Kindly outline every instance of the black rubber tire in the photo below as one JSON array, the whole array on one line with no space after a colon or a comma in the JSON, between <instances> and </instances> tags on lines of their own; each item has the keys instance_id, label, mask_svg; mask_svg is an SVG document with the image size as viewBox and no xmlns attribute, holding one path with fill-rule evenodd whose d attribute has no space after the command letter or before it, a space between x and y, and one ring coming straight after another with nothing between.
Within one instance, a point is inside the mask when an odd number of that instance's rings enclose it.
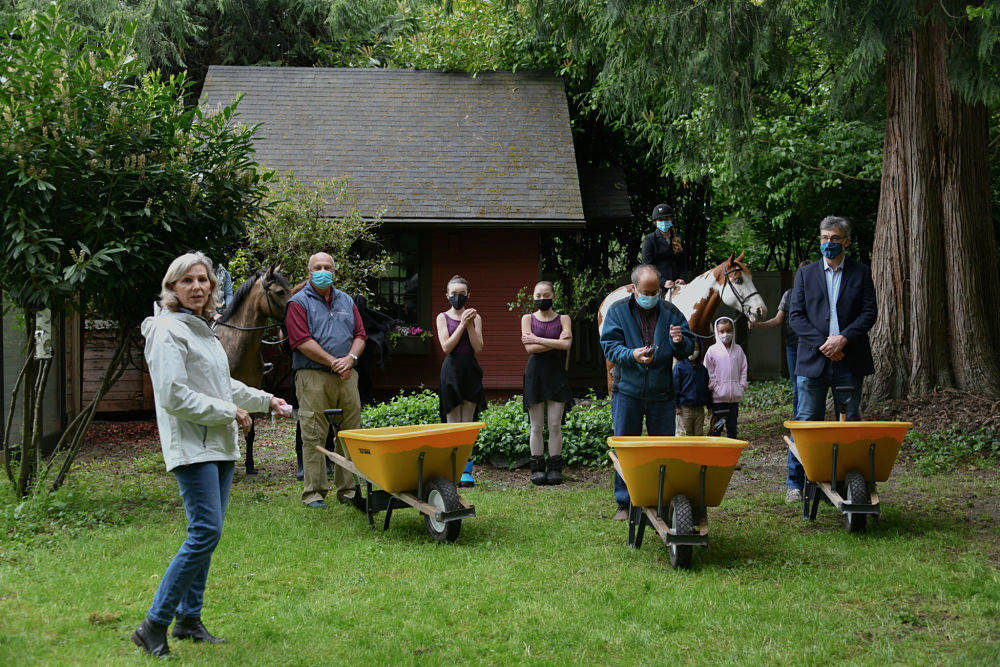
<instances>
[{"instance_id":1,"label":"black rubber tire","mask_svg":"<svg viewBox=\"0 0 1000 667\"><path fill-rule=\"evenodd\" d=\"M462 507L457 490L453 482L443 477L434 477L426 484L423 501L439 507L443 504L443 510L448 511L454 511ZM461 520L437 523L430 516L424 515L426 527L431 537L438 542L453 542L458 538L461 528Z\"/></svg>"},{"instance_id":2,"label":"black rubber tire","mask_svg":"<svg viewBox=\"0 0 1000 667\"><path fill-rule=\"evenodd\" d=\"M853 470L847 473L845 481L845 500L849 503L869 504L871 499L867 484L860 472ZM867 515L860 514L844 514L845 527L849 533L864 533L867 526Z\"/></svg>"},{"instance_id":3,"label":"black rubber tire","mask_svg":"<svg viewBox=\"0 0 1000 667\"><path fill-rule=\"evenodd\" d=\"M668 508L668 524L677 534L694 534L694 512L690 501L684 494L677 494L670 501ZM689 545L669 545L669 549L671 565L675 568L690 568L692 557L693 547Z\"/></svg>"}]
</instances>

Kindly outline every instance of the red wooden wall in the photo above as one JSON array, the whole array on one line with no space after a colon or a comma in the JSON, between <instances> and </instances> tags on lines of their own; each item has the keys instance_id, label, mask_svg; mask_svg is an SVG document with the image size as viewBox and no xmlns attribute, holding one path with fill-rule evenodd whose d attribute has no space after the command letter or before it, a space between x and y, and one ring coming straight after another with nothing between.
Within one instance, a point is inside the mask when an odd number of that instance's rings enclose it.
<instances>
[{"instance_id":1,"label":"red wooden wall","mask_svg":"<svg viewBox=\"0 0 1000 667\"><path fill-rule=\"evenodd\" d=\"M449 308L445 295L447 282L455 273L469 280L471 292L469 306L476 308L483 318L484 350L478 357L484 372L484 387L496 393L521 389L527 356L520 341L520 314L508 310L507 304L523 286L532 286L539 279L538 231L525 229L493 230L431 230L431 322L441 312ZM422 385L431 388L438 387L441 366L444 356L435 336L433 354L420 356L394 355L384 373L376 371L373 380L377 389L390 391Z\"/></svg>"}]
</instances>

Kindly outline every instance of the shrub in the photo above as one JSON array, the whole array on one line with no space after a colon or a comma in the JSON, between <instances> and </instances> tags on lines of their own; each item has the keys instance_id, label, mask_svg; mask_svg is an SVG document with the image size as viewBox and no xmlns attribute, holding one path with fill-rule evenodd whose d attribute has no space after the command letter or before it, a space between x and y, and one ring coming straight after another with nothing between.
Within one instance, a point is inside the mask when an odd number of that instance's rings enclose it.
<instances>
[{"instance_id":1,"label":"shrub","mask_svg":"<svg viewBox=\"0 0 1000 667\"><path fill-rule=\"evenodd\" d=\"M960 431L957 426L945 430L928 433L915 431L910 431L907 435L906 441L909 445L918 473L929 475L948 471L963 465L981 466L985 464L994 466L1000 463L1000 435L988 429L980 429L971 433Z\"/></svg>"},{"instance_id":2,"label":"shrub","mask_svg":"<svg viewBox=\"0 0 1000 667\"><path fill-rule=\"evenodd\" d=\"M613 434L613 427L611 415L610 403L609 399L596 399L592 396L588 396L587 400L576 406L567 414L563 429L563 455L568 465L605 466L609 464L607 438Z\"/></svg>"},{"instance_id":3,"label":"shrub","mask_svg":"<svg viewBox=\"0 0 1000 667\"><path fill-rule=\"evenodd\" d=\"M511 462L529 455L529 420L523 406L521 397L515 397L504 403L496 403L489 406L479 417L486 424L479 436L474 455L477 460L488 461L492 459L504 459Z\"/></svg>"},{"instance_id":4,"label":"shrub","mask_svg":"<svg viewBox=\"0 0 1000 667\"><path fill-rule=\"evenodd\" d=\"M788 380L779 381L763 381L750 383L740 402L740 409L773 410L784 407L790 411L792 400L792 390Z\"/></svg>"},{"instance_id":5,"label":"shrub","mask_svg":"<svg viewBox=\"0 0 1000 667\"><path fill-rule=\"evenodd\" d=\"M440 422L438 394L430 389L424 389L418 392L410 394L401 394L386 402L367 407L362 412L362 428L370 428L432 423Z\"/></svg>"}]
</instances>

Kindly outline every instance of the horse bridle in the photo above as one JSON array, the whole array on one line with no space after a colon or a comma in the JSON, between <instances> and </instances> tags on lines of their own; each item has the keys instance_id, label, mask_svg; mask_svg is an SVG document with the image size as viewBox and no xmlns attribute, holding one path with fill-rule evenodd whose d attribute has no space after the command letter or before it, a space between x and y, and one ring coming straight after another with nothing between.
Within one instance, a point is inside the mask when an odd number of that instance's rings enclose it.
<instances>
[{"instance_id":1,"label":"horse bridle","mask_svg":"<svg viewBox=\"0 0 1000 667\"><path fill-rule=\"evenodd\" d=\"M729 275L736 273L741 273L742 269L738 267L733 267L726 270L724 274L726 283L720 291L720 297L726 286L730 288L737 300L740 306L741 314L749 319L750 313L745 303L752 297L761 294L756 290L742 297L735 287Z\"/></svg>"},{"instance_id":2,"label":"horse bridle","mask_svg":"<svg viewBox=\"0 0 1000 667\"><path fill-rule=\"evenodd\" d=\"M262 281L262 286L269 305L274 312L281 312L284 310L279 303L277 303L269 288L277 281L272 277ZM283 322L279 322L270 324L253 327L242 327L224 322L217 321L212 328L216 326L221 326L241 331L254 331L265 330L283 326ZM267 344L278 344L284 340L275 342L269 340Z\"/></svg>"}]
</instances>

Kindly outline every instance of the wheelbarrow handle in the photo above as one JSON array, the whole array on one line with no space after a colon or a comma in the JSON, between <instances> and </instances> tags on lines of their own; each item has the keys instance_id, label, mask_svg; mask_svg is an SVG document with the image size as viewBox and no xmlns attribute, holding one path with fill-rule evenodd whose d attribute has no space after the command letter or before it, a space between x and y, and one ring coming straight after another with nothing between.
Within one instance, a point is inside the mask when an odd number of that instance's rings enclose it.
<instances>
[{"instance_id":1,"label":"wheelbarrow handle","mask_svg":"<svg viewBox=\"0 0 1000 667\"><path fill-rule=\"evenodd\" d=\"M343 409L334 408L332 409L325 409L323 413L329 423L335 430L339 429L339 424L343 415Z\"/></svg>"}]
</instances>

